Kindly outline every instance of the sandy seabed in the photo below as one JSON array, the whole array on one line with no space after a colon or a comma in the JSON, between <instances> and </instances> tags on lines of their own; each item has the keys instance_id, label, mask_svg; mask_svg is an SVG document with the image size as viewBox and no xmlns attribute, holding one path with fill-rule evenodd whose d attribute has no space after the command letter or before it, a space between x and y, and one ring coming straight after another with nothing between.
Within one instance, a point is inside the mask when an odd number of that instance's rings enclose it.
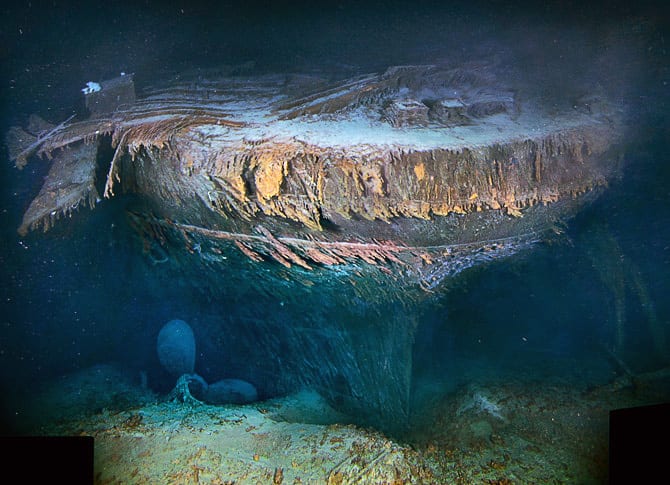
<instances>
[{"instance_id":1,"label":"sandy seabed","mask_svg":"<svg viewBox=\"0 0 670 485\"><path fill-rule=\"evenodd\" d=\"M653 386L635 386L619 381L588 389L576 386L570 380L532 381L523 378L474 383L443 394L436 392L415 411L410 429L402 435L391 438L378 431L346 423L347 418L333 410L317 393L306 390L292 395L248 405L211 406L159 401L145 390L135 389L115 376L116 403L123 395L127 406L121 408L110 405L90 411L93 390L79 403L90 408L58 406L64 416L52 415L38 427L40 435L93 436L95 440L95 482L100 484L133 483L202 483L213 484L274 483L328 483L490 483L604 483L607 479L609 410L660 402L669 395L670 381L656 381ZM73 398L72 390L84 382L91 390L91 373L81 373L71 380L62 380L39 397L41 403ZM92 375L107 374L106 384L114 371L104 367ZM143 404L133 405L133 391Z\"/></svg>"}]
</instances>

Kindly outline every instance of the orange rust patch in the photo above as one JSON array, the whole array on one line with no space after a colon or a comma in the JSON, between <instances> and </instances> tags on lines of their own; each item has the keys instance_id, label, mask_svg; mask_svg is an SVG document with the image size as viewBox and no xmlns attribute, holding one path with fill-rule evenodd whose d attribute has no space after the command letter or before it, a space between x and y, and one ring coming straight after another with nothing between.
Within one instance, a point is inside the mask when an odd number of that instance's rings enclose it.
<instances>
[{"instance_id":1,"label":"orange rust patch","mask_svg":"<svg viewBox=\"0 0 670 485\"><path fill-rule=\"evenodd\" d=\"M414 166L414 172L416 176L419 181L423 180L425 176L425 168L424 163L418 163L420 164Z\"/></svg>"},{"instance_id":2,"label":"orange rust patch","mask_svg":"<svg viewBox=\"0 0 670 485\"><path fill-rule=\"evenodd\" d=\"M281 186L286 170L286 162L280 158L271 153L262 153L258 159L258 169L255 175L255 181L257 193L261 199L266 201L279 195Z\"/></svg>"}]
</instances>

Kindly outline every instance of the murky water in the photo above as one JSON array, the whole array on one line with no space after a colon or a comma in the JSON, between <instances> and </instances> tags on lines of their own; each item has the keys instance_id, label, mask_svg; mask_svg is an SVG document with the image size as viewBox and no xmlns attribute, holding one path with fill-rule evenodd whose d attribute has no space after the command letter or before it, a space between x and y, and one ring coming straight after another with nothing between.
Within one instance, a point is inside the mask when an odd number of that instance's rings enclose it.
<instances>
[{"instance_id":1,"label":"murky water","mask_svg":"<svg viewBox=\"0 0 670 485\"><path fill-rule=\"evenodd\" d=\"M629 107L624 174L549 242L511 258L473 268L450 282L423 307L409 306L418 325L412 345L412 392L408 426L396 438L416 443L445 442L453 436L441 398L452 404L448 416L465 416L475 408L464 401L467 395L481 404L482 396L505 410L522 406L509 400L547 391L542 383L554 383L586 393L606 388L627 372L643 377L670 366L670 248L668 84L668 39L650 11L614 13L598 23L585 12L557 11L552 19L544 12L521 10L499 12L474 7L453 11L425 8L339 5L321 11L315 7L217 8L170 5L110 6L45 7L17 1L4 18L2 131L36 112L55 123L83 109L80 89L88 80L102 80L124 71L135 73L138 87L188 71L254 61L256 73L316 70L355 74L404 63L418 64L448 57L461 60L489 57L526 64L530 75L542 80L541 88L560 96L588 81L623 98ZM197 369L208 380L234 376L254 383L262 400L298 390L299 376L277 375L277 368L259 358L258 345L269 345L267 336L254 334L254 304L275 305L288 325L315 326L308 308L287 308L267 295L238 295L222 275L216 298L147 257L127 224L126 208L133 203L128 195L104 201L95 211L83 209L48 232L17 236L21 215L40 187L50 163L35 159L23 172L11 167L4 152L1 172L0 227L2 231L0 325L0 381L3 431L25 431L25 402L16 398L55 378L110 361L134 380L144 376L151 391L165 396L175 382L161 367L155 351L157 333L166 321L179 317L192 324L198 344ZM366 301L352 301L347 306L332 305L327 314L333 319L359 319L362 327L390 312L409 311L401 302L388 302L389 308L366 308ZM490 444L510 430L494 414L490 431L480 421L462 441L483 439ZM640 402L670 401L668 377L650 382L653 394L638 388ZM617 394L604 398L596 392L590 402L608 409L617 406ZM217 326L224 319L245 329L238 335L222 335ZM279 330L274 355L291 348L288 334ZM566 436L579 436L578 425L565 424ZM353 415L345 420L366 425L369 417ZM320 294L325 308L336 295ZM619 402L629 406L629 394Z\"/></svg>"}]
</instances>

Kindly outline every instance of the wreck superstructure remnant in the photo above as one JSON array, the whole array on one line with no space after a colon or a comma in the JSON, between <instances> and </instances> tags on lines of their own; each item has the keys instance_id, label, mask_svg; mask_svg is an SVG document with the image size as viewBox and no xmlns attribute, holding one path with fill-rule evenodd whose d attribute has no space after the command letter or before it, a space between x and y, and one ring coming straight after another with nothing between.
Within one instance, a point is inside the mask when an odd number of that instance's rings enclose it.
<instances>
[{"instance_id":1,"label":"wreck superstructure remnant","mask_svg":"<svg viewBox=\"0 0 670 485\"><path fill-rule=\"evenodd\" d=\"M411 383L411 336L416 322L406 314L389 316L385 309L399 294L403 303L422 300L448 278L473 265L512 254L535 243L560 220L573 214L620 170L615 144L621 134L619 109L603 97L587 96L562 109L500 83L485 63L464 66L399 66L378 74L331 82L312 75L233 76L207 80L186 78L142 91L136 99L132 77L108 82L95 97L117 89L124 95L102 97L89 119L49 127L35 121L27 129L13 128L7 137L11 156L20 167L33 155L54 159L45 184L26 212L19 233L50 228L60 216L120 192L136 194L136 205L128 211L128 220L143 242L143 249L154 263L168 262L207 288L216 288L222 273L237 292L261 291L287 302L301 302L297 286L316 298L314 288L342 299L380 303L369 331L376 335L364 344L346 335L350 323L330 323L336 330L326 352L307 335L283 327L284 338L291 338L298 356L281 364L345 408L367 408L372 416L408 415ZM111 146L113 154L103 167L99 151ZM321 328L326 317L312 318L312 331ZM364 357L384 354L383 363ZM104 171L106 180L95 180Z\"/></svg>"}]
</instances>

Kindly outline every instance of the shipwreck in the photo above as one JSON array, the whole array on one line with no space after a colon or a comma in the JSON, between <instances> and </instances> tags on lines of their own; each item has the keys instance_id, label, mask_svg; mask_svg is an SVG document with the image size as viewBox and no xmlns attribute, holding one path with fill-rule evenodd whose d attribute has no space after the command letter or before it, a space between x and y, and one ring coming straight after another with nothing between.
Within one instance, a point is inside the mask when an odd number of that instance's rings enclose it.
<instances>
[{"instance_id":1,"label":"shipwreck","mask_svg":"<svg viewBox=\"0 0 670 485\"><path fill-rule=\"evenodd\" d=\"M177 272L214 294L223 282L240 295L256 294L304 309L288 317L260 308L252 322L222 322L222 328L251 335L266 359L275 361L274 372L314 387L340 408L366 414L372 421L410 414L412 336L417 322L413 311L390 311L432 298L446 281L471 266L512 255L535 244L594 197L620 172L621 107L593 92L559 106L513 83L502 83L491 66L475 63L463 66L397 66L380 73L335 80L315 74L230 75L217 77L187 76L136 91L131 74L107 81L85 94L89 117L51 125L36 117L24 128L12 128L6 137L11 157L19 168L35 157L52 161L44 186L25 212L19 233L49 229L63 216L121 193L133 195L127 219L150 263ZM344 307L355 301L366 303L350 310L350 318L333 319L323 295ZM299 325L286 322L306 313Z\"/></svg>"}]
</instances>

